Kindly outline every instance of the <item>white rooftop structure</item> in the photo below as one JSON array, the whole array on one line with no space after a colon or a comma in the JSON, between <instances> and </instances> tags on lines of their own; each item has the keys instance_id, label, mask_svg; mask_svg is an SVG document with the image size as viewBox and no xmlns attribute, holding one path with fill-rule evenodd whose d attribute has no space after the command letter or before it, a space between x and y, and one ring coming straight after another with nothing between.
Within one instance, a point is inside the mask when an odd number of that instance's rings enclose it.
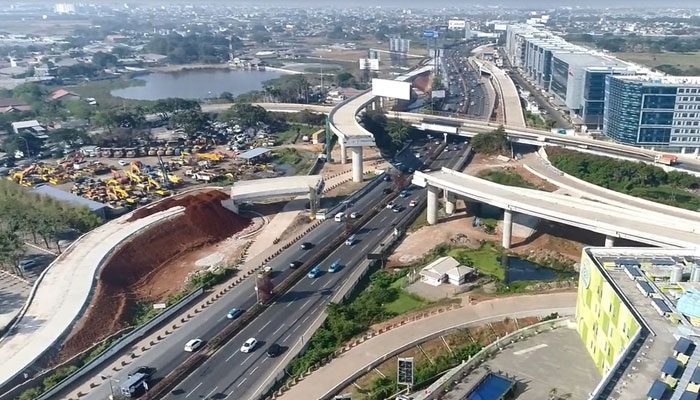
<instances>
[{"instance_id":1,"label":"white rooftop structure","mask_svg":"<svg viewBox=\"0 0 700 400\"><path fill-rule=\"evenodd\" d=\"M422 269L420 273L422 281L431 285L437 286L446 281L454 285L458 285L464 282L466 276L474 272L474 268L461 265L459 261L449 256L445 256L435 260Z\"/></svg>"}]
</instances>

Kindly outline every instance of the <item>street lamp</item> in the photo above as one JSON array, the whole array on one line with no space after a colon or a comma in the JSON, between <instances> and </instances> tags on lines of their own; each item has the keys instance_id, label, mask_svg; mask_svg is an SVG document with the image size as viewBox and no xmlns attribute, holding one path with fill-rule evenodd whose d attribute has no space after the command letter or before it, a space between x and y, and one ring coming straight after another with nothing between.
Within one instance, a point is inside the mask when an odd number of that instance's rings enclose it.
<instances>
[{"instance_id":1,"label":"street lamp","mask_svg":"<svg viewBox=\"0 0 700 400\"><path fill-rule=\"evenodd\" d=\"M104 380L108 380L109 383L110 393L109 399L112 400L115 398L113 388L112 381L119 383L119 380L114 379L112 376L99 375Z\"/></svg>"}]
</instances>

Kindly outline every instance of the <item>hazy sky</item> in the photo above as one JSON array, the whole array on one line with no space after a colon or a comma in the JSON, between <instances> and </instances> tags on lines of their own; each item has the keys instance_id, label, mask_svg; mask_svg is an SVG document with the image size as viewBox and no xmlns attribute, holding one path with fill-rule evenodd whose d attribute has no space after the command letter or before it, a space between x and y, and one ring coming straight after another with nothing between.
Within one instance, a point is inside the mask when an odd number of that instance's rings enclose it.
<instances>
[{"instance_id":1,"label":"hazy sky","mask_svg":"<svg viewBox=\"0 0 700 400\"><path fill-rule=\"evenodd\" d=\"M355 0L351 1L343 0L88 0L87 3L99 3L120 4L125 2L135 4L203 4L210 3L236 5L253 5L262 6L266 5L283 6L326 6L331 5L339 7L376 6L426 8L438 8L454 6L465 7L476 4L485 5L497 5L509 7L528 8L542 8L560 6L573 6L594 7L598 8L609 7L619 8L624 7L653 7L658 8L681 7L689 7L700 8L700 0L567 0L533 0L529 1L515 0L443 0L436 2L431 2L423 0ZM35 0L33 1L47 3L47 0ZM23 0L27 2L32 2L32 0ZM47 4L54 4L52 0Z\"/></svg>"}]
</instances>

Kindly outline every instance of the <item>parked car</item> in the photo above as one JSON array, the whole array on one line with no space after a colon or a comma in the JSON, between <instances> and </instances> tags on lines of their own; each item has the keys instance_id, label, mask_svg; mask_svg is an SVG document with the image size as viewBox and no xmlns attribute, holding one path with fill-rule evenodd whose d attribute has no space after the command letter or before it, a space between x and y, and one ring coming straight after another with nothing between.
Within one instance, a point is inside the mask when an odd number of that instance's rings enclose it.
<instances>
[{"instance_id":1,"label":"parked car","mask_svg":"<svg viewBox=\"0 0 700 400\"><path fill-rule=\"evenodd\" d=\"M302 242L300 246L301 249L303 250L307 250L312 248L313 246L314 245L310 242Z\"/></svg>"},{"instance_id":2,"label":"parked car","mask_svg":"<svg viewBox=\"0 0 700 400\"><path fill-rule=\"evenodd\" d=\"M329 265L328 272L333 273L337 272L341 267L340 261L339 260L335 260L330 266Z\"/></svg>"},{"instance_id":3,"label":"parked car","mask_svg":"<svg viewBox=\"0 0 700 400\"><path fill-rule=\"evenodd\" d=\"M289 268L291 269L295 269L299 267L303 264L301 261L292 261L291 263L290 261Z\"/></svg>"},{"instance_id":4,"label":"parked car","mask_svg":"<svg viewBox=\"0 0 700 400\"><path fill-rule=\"evenodd\" d=\"M241 346L240 351L243 353L248 353L254 350L254 349L257 344L257 340L254 338L249 338L249 339L245 341L243 345Z\"/></svg>"},{"instance_id":5,"label":"parked car","mask_svg":"<svg viewBox=\"0 0 700 400\"><path fill-rule=\"evenodd\" d=\"M228 319L235 319L240 316L243 312L242 310L236 308L232 308L226 315Z\"/></svg>"},{"instance_id":6,"label":"parked car","mask_svg":"<svg viewBox=\"0 0 700 400\"><path fill-rule=\"evenodd\" d=\"M317 278L320 275L321 271L321 270L319 266L316 266L310 270L307 275L309 277L307 278L313 279Z\"/></svg>"},{"instance_id":7,"label":"parked car","mask_svg":"<svg viewBox=\"0 0 700 400\"><path fill-rule=\"evenodd\" d=\"M281 353L282 348L278 344L274 343L273 344L269 346L266 353L268 357L273 358L277 356Z\"/></svg>"},{"instance_id":8,"label":"parked car","mask_svg":"<svg viewBox=\"0 0 700 400\"><path fill-rule=\"evenodd\" d=\"M184 351L189 352L193 352L199 349L204 343L205 342L201 339L197 338L189 341L185 344Z\"/></svg>"}]
</instances>

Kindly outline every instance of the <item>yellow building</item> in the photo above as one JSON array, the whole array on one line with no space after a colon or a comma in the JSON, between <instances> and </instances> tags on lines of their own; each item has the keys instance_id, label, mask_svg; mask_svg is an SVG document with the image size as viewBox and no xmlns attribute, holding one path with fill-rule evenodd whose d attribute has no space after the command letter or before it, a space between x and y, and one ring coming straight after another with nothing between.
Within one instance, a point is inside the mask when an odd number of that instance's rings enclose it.
<instances>
[{"instance_id":1,"label":"yellow building","mask_svg":"<svg viewBox=\"0 0 700 400\"><path fill-rule=\"evenodd\" d=\"M640 325L609 282L604 276L599 266L586 249L583 250L581 260L576 312L577 328L582 340L600 373L604 375L609 371L614 362L623 352L639 329Z\"/></svg>"}]
</instances>

